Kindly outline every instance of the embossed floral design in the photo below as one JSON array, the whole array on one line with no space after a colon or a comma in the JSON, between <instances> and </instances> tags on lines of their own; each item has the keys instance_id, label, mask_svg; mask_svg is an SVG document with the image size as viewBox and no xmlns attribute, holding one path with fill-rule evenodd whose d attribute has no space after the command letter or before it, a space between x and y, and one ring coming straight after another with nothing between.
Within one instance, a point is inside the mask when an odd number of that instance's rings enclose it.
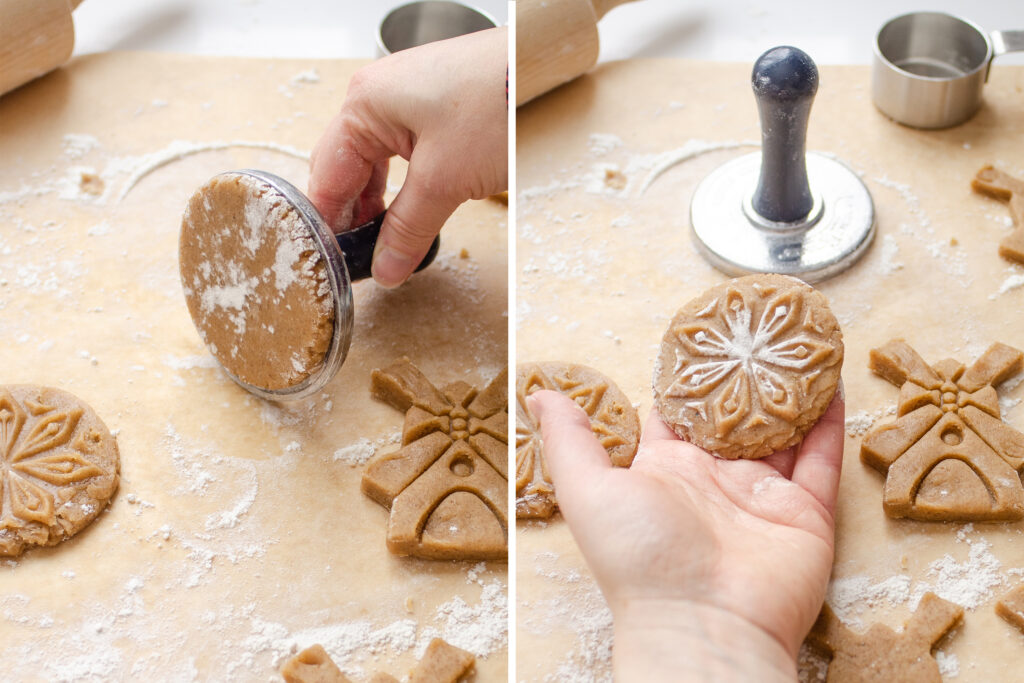
<instances>
[{"instance_id":1,"label":"embossed floral design","mask_svg":"<svg viewBox=\"0 0 1024 683\"><path fill-rule=\"evenodd\" d=\"M83 410L78 408L63 409L29 400L24 400L24 406L7 390L0 393L0 485L2 489L2 515L0 529L20 528L33 521L48 526L55 524L57 503L69 498L66 491L59 502L55 497L59 490L81 484L87 480L105 474L102 469L84 456L92 448L86 439L99 437L80 433L74 438Z\"/></svg>"},{"instance_id":2,"label":"embossed floral design","mask_svg":"<svg viewBox=\"0 0 1024 683\"><path fill-rule=\"evenodd\" d=\"M740 424L764 423L763 412L789 421L797 416L799 398L821 370L815 368L833 354L833 348L811 316L804 316L799 298L791 291L773 292L763 291L767 298L766 302L748 300L751 296L736 288L729 288L723 297L716 298L695 316L696 320L677 325L672 331L679 344L676 350L675 379L664 392L667 398L701 399L719 390L709 403L717 434L720 438ZM703 410L703 403L694 403L696 409Z\"/></svg>"},{"instance_id":3,"label":"embossed floral design","mask_svg":"<svg viewBox=\"0 0 1024 683\"><path fill-rule=\"evenodd\" d=\"M593 434L609 454L614 466L627 467L631 462L638 446L639 424L635 412L625 395L606 378L596 371L583 366L552 363L522 365L517 374L516 469L516 510L518 518L546 518L552 515L556 506L555 493L542 451L539 430L525 404L526 397L540 390L556 390L573 400L587 413Z\"/></svg>"}]
</instances>

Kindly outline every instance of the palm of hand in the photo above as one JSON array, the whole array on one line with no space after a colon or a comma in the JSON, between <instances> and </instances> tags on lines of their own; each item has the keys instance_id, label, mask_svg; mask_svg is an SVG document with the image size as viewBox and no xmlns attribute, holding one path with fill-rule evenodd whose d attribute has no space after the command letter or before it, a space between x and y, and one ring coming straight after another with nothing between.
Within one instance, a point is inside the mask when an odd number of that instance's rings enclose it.
<instances>
[{"instance_id":1,"label":"palm of hand","mask_svg":"<svg viewBox=\"0 0 1024 683\"><path fill-rule=\"evenodd\" d=\"M798 449L777 453L762 460L721 460L677 438L654 413L648 421L638 453L630 470L607 467L592 472L585 485L562 488L556 477L561 508L615 614L638 602L689 604L723 610L741 618L769 634L793 656L816 616L824 596L833 556L833 528L832 513L842 449L842 405L838 400Z\"/></svg>"}]
</instances>

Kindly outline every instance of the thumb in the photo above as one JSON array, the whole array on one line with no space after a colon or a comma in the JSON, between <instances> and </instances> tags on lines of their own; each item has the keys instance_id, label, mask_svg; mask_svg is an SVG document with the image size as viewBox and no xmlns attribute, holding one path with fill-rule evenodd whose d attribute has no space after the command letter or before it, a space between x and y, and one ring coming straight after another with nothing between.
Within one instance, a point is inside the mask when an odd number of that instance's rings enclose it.
<instances>
[{"instance_id":1,"label":"thumb","mask_svg":"<svg viewBox=\"0 0 1024 683\"><path fill-rule=\"evenodd\" d=\"M422 172L414 156L410 163L405 182L388 209L375 247L372 265L372 274L377 283L385 287L395 287L401 284L412 274L423 258L444 224L460 203L434 191L438 184Z\"/></svg>"},{"instance_id":2,"label":"thumb","mask_svg":"<svg viewBox=\"0 0 1024 683\"><path fill-rule=\"evenodd\" d=\"M540 391L527 398L527 405L540 427L543 444L543 455L556 490L559 506L565 516L570 519L575 511L585 509L587 495L596 489L595 481L612 467L607 453L592 433L589 418L575 402L560 393L552 391Z\"/></svg>"}]
</instances>

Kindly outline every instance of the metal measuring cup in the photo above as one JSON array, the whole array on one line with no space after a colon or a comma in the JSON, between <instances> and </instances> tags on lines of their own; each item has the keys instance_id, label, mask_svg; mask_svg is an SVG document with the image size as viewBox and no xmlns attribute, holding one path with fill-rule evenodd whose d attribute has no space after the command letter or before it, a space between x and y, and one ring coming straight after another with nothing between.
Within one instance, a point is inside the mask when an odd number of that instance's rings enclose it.
<instances>
[{"instance_id":1,"label":"metal measuring cup","mask_svg":"<svg viewBox=\"0 0 1024 683\"><path fill-rule=\"evenodd\" d=\"M498 25L496 20L481 9L449 0L419 0L398 7L390 11L381 21L377 35L377 46L378 56L386 56L398 51L487 29L494 28Z\"/></svg>"},{"instance_id":2,"label":"metal measuring cup","mask_svg":"<svg viewBox=\"0 0 1024 683\"><path fill-rule=\"evenodd\" d=\"M982 100L982 90L994 57L1010 52L1024 51L1024 30L986 32L969 20L941 12L913 12L893 18L880 29L875 39L872 78L872 94L875 105L885 114L898 122L915 128L932 129L951 127L968 120L979 108Z\"/></svg>"}]
</instances>

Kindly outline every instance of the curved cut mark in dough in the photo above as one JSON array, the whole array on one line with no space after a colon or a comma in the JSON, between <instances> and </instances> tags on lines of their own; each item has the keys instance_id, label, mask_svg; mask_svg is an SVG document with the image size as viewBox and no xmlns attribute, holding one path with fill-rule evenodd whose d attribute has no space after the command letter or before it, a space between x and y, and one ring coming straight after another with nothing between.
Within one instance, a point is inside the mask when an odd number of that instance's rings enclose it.
<instances>
[{"instance_id":1,"label":"curved cut mark in dough","mask_svg":"<svg viewBox=\"0 0 1024 683\"><path fill-rule=\"evenodd\" d=\"M861 460L886 475L882 504L888 516L930 521L981 521L1014 520L1024 518L1024 489L1018 472L1024 464L1024 435L1000 420L998 398L993 385L1006 380L1021 367L1024 354L1003 344L995 344L968 368L950 358L928 367L904 341L895 340L871 352L871 369L901 389L897 421L880 426L866 434L861 447Z\"/></svg>"},{"instance_id":2,"label":"curved cut mark in dough","mask_svg":"<svg viewBox=\"0 0 1024 683\"><path fill-rule=\"evenodd\" d=\"M500 559L507 556L507 455L508 429L506 371L502 371L480 392L464 382L453 382L439 391L406 357L384 369L372 372L372 394L376 398L405 411L402 446L398 451L377 456L369 465L362 479L362 492L390 510L386 545L392 553L432 559Z\"/></svg>"},{"instance_id":3,"label":"curved cut mark in dough","mask_svg":"<svg viewBox=\"0 0 1024 683\"><path fill-rule=\"evenodd\" d=\"M0 555L18 555L29 545L53 545L73 535L86 526L105 506L117 487L119 463L116 442L93 411L72 395L56 389L26 385L0 387L0 496Z\"/></svg>"},{"instance_id":4,"label":"curved cut mark in dough","mask_svg":"<svg viewBox=\"0 0 1024 683\"><path fill-rule=\"evenodd\" d=\"M588 416L592 432L609 455L613 465L627 467L631 463L637 449L639 437L639 421L635 411L628 399L612 381L596 370L585 366L554 362L521 364L517 370L516 392L517 397L516 470L516 516L521 519L550 517L557 508L555 489L550 477L544 456L540 431L526 404L526 398L534 392L544 389L557 391L574 400Z\"/></svg>"},{"instance_id":5,"label":"curved cut mark in dough","mask_svg":"<svg viewBox=\"0 0 1024 683\"><path fill-rule=\"evenodd\" d=\"M654 380L655 403L664 420L682 438L725 458L758 458L796 444L827 408L837 385L843 357L842 335L823 295L796 279L778 275L754 275L728 281L707 291L684 306L673 319L663 339Z\"/></svg>"}]
</instances>

